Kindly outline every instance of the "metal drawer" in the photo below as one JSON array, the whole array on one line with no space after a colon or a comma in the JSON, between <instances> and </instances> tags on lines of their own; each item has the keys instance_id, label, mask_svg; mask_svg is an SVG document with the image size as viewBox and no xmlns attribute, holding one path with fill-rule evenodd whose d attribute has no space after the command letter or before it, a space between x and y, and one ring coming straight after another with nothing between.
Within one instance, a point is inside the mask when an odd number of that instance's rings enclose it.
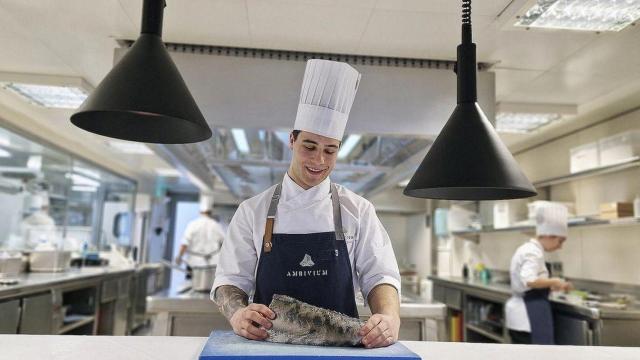
<instances>
[{"instance_id":1,"label":"metal drawer","mask_svg":"<svg viewBox=\"0 0 640 360\"><path fill-rule=\"evenodd\" d=\"M0 334L17 334L18 325L20 314L20 300L16 299L17 300L6 301L0 303Z\"/></svg>"}]
</instances>

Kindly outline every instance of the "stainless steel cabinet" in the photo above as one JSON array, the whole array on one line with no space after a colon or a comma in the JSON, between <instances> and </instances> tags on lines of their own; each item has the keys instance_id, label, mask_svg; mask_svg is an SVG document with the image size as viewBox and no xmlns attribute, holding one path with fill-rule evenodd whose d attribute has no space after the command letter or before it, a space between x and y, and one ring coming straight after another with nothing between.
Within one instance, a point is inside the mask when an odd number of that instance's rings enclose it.
<instances>
[{"instance_id":1,"label":"stainless steel cabinet","mask_svg":"<svg viewBox=\"0 0 640 360\"><path fill-rule=\"evenodd\" d=\"M555 341L557 345L593 345L593 333L591 329L589 321L578 317L556 312L554 315L554 325Z\"/></svg>"},{"instance_id":2,"label":"stainless steel cabinet","mask_svg":"<svg viewBox=\"0 0 640 360\"><path fill-rule=\"evenodd\" d=\"M51 292L41 294L22 298L22 310L19 328L19 334L52 334L52 328L53 298Z\"/></svg>"},{"instance_id":3,"label":"stainless steel cabinet","mask_svg":"<svg viewBox=\"0 0 640 360\"><path fill-rule=\"evenodd\" d=\"M0 334L15 334L17 333L20 314L20 300L17 299L8 301L0 302Z\"/></svg>"}]
</instances>

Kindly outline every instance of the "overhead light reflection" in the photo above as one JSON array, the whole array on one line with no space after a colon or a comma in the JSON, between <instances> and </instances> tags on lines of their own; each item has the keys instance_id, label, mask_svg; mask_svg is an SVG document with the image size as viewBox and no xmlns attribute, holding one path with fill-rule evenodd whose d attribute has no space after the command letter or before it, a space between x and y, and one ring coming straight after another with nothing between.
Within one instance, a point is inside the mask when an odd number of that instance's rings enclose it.
<instances>
[{"instance_id":1,"label":"overhead light reflection","mask_svg":"<svg viewBox=\"0 0 640 360\"><path fill-rule=\"evenodd\" d=\"M244 154L248 154L250 150L246 135L244 130L242 129L233 128L231 131L233 138L237 148L240 152Z\"/></svg>"},{"instance_id":2,"label":"overhead light reflection","mask_svg":"<svg viewBox=\"0 0 640 360\"><path fill-rule=\"evenodd\" d=\"M350 134L347 139L341 146L339 151L338 154L338 159L343 159L347 157L353 150L355 147L359 142L362 136L358 134Z\"/></svg>"}]
</instances>

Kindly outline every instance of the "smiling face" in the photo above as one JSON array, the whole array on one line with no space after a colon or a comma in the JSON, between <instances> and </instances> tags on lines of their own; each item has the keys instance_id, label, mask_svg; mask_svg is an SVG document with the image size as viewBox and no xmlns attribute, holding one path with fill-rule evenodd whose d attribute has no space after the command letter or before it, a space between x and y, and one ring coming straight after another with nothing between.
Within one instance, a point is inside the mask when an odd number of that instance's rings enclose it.
<instances>
[{"instance_id":1,"label":"smiling face","mask_svg":"<svg viewBox=\"0 0 640 360\"><path fill-rule=\"evenodd\" d=\"M304 131L299 131L297 138L290 134L290 141L289 146L293 153L291 163L288 172L289 176L301 187L308 189L319 184L328 177L335 165L340 144L338 140L331 138Z\"/></svg>"}]
</instances>

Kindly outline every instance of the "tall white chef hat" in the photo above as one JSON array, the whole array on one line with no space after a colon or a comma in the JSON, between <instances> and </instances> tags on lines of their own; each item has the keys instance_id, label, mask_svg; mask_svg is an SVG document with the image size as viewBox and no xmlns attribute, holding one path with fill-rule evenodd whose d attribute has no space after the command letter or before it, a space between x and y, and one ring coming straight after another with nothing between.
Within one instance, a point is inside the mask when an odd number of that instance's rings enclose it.
<instances>
[{"instance_id":1,"label":"tall white chef hat","mask_svg":"<svg viewBox=\"0 0 640 360\"><path fill-rule=\"evenodd\" d=\"M359 84L361 74L347 63L317 59L311 59L307 62L294 129L306 131L342 141L342 139L348 118Z\"/></svg>"},{"instance_id":2,"label":"tall white chef hat","mask_svg":"<svg viewBox=\"0 0 640 360\"><path fill-rule=\"evenodd\" d=\"M32 194L29 198L29 209L32 211L39 210L45 207L49 206L49 200L48 193L44 192L38 192L40 193Z\"/></svg>"},{"instance_id":3,"label":"tall white chef hat","mask_svg":"<svg viewBox=\"0 0 640 360\"><path fill-rule=\"evenodd\" d=\"M545 235L552 235L566 237L568 232L568 210L563 204L551 202L545 202L536 209L536 236Z\"/></svg>"},{"instance_id":4,"label":"tall white chef hat","mask_svg":"<svg viewBox=\"0 0 640 360\"><path fill-rule=\"evenodd\" d=\"M213 206L214 198L212 194L200 194L199 201L199 211L202 212L212 210Z\"/></svg>"}]
</instances>

